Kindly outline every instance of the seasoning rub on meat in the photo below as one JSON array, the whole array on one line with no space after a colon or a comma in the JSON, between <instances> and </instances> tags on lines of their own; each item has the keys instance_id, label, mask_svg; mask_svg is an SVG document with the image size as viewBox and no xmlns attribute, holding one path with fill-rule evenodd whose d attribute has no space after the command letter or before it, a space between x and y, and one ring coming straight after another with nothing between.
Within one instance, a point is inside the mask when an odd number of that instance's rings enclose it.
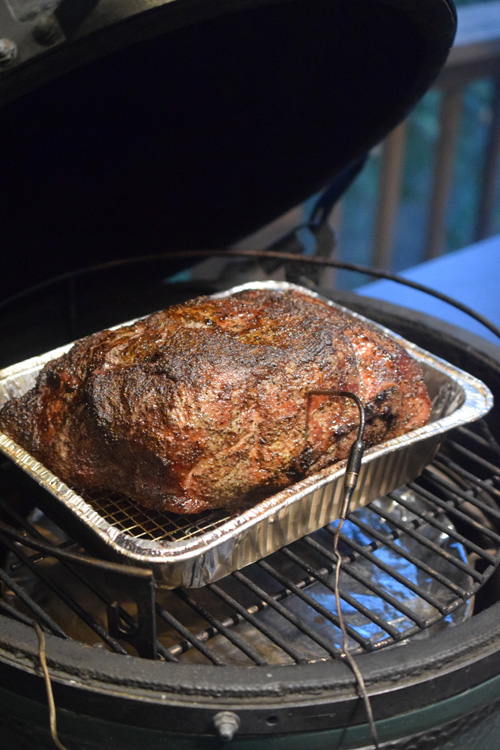
<instances>
[{"instance_id":1,"label":"seasoning rub on meat","mask_svg":"<svg viewBox=\"0 0 500 750\"><path fill-rule=\"evenodd\" d=\"M360 415L354 403L343 398L309 394L315 388L352 391L365 403L367 422L364 442L369 446L402 434L427 423L431 406L418 364L401 346L372 327L300 290L249 289L221 298L201 297L154 314L132 325L96 333L76 343L68 353L44 366L32 391L8 402L0 412L0 428L76 491L95 489L123 493L142 506L186 514L216 507L239 507L256 501L336 461L345 458L356 435Z\"/></svg>"}]
</instances>

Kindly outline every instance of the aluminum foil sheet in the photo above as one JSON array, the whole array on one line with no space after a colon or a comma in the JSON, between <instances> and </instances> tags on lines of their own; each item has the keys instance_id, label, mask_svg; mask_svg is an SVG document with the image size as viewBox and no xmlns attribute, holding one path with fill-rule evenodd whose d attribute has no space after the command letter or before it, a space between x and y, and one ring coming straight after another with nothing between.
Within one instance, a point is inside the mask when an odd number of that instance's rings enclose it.
<instances>
[{"instance_id":1,"label":"aluminum foil sheet","mask_svg":"<svg viewBox=\"0 0 500 750\"><path fill-rule=\"evenodd\" d=\"M55 503L74 535L92 536L93 540L108 557L151 568L161 584L167 587L198 587L219 579L326 525L339 517L343 494L344 462L339 462L271 496L243 512L234 513L218 510L184 516L147 510L139 507L126 497L106 494L78 494L62 482L50 471L4 434L0 433L0 449L17 465L47 490L47 503ZM433 407L430 422L421 428L367 450L363 459L358 485L349 508L353 511L415 479L434 457L446 432L458 426L478 419L492 409L493 395L482 382L385 328L369 321L406 348L421 364ZM0 405L10 398L21 395L34 385L37 374L46 363L67 351L72 344L68 345L0 371ZM315 292L284 282L267 281L244 284L215 295L220 298L248 288L284 290L296 288L318 298ZM346 309L322 297L332 307ZM358 319L366 321L362 315L348 311Z\"/></svg>"}]
</instances>

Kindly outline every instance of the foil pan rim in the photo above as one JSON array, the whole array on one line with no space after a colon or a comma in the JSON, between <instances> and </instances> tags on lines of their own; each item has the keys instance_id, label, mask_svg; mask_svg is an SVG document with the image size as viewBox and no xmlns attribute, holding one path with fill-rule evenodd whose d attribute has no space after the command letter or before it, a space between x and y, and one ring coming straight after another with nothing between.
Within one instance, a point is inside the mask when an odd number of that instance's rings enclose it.
<instances>
[{"instance_id":1,"label":"foil pan rim","mask_svg":"<svg viewBox=\"0 0 500 750\"><path fill-rule=\"evenodd\" d=\"M110 524L80 496L7 436L0 432L0 449L68 509L117 554L136 564L165 565L197 561L200 556L207 554L228 542L236 544L257 525L278 523L294 505L313 493L342 478L346 461L339 462L290 486L231 518L223 520L219 527L199 534L187 540L146 540L135 537ZM437 356L430 353L387 328L307 288L286 282L265 281L240 284L211 296L219 298L248 289L274 289L281 291L296 289L322 300L333 308L342 310L360 320L368 322L399 343L422 364L448 378L463 394L463 401L454 411L407 434L373 447L366 451L362 465L367 465L398 451L403 451L425 442L439 441L440 436L455 427L478 419L489 411L493 404L493 396L487 386L478 379ZM0 371L0 382L29 373L35 374L44 364L66 352L75 342L71 342L50 352L13 365ZM309 533L318 527L302 529L301 536ZM118 328L135 322L128 321L113 327Z\"/></svg>"}]
</instances>

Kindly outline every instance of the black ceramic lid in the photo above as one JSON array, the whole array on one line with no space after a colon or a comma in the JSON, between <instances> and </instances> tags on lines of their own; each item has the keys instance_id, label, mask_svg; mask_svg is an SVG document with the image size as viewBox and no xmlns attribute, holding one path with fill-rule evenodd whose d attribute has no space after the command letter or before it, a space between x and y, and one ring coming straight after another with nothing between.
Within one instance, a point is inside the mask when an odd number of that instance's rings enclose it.
<instances>
[{"instance_id":1,"label":"black ceramic lid","mask_svg":"<svg viewBox=\"0 0 500 750\"><path fill-rule=\"evenodd\" d=\"M449 0L172 0L165 2L110 0L51 2L56 14L46 19L33 14L22 19L11 11L24 6L19 0L9 0L10 18L0 30L0 37L17 40L17 57L0 69L0 128L3 247L15 258L36 256L42 275L125 255L199 247L222 247L256 230L323 187L376 144L407 114L433 81L445 61L455 33L456 15ZM44 5L26 0L25 8Z\"/></svg>"}]
</instances>

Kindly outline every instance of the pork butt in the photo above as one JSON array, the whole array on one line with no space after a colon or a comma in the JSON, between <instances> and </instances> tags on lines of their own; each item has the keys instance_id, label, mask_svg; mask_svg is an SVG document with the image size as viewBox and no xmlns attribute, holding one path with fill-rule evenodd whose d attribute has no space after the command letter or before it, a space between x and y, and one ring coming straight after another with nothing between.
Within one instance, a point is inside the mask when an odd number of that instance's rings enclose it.
<instances>
[{"instance_id":1,"label":"pork butt","mask_svg":"<svg viewBox=\"0 0 500 750\"><path fill-rule=\"evenodd\" d=\"M44 366L33 389L21 397L8 402L0 412L0 428L74 490L100 490L123 493L142 506L178 513L193 513L216 507L242 508L346 457L360 424L357 407L350 399L310 394L317 389L350 391L360 397L366 409L365 443L369 446L399 436L428 422L431 407L419 364L401 346L375 328L299 290L260 290L247 290L221 298L203 297L171 307L128 326L96 333L75 343L68 353Z\"/></svg>"}]
</instances>

